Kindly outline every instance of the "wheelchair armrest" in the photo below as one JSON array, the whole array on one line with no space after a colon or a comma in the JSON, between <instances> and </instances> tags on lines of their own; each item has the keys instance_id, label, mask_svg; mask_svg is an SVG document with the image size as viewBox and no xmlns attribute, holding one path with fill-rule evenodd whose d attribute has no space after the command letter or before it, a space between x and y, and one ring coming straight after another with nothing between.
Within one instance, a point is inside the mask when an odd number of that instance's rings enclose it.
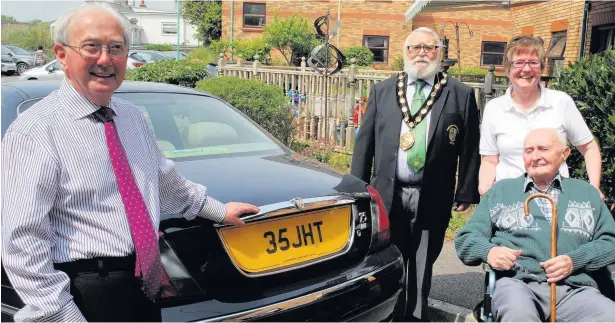
<instances>
[{"instance_id":1,"label":"wheelchair armrest","mask_svg":"<svg viewBox=\"0 0 615 323\"><path fill-rule=\"evenodd\" d=\"M611 264L606 266L606 267L610 275L611 281L612 279L615 285L615 263Z\"/></svg>"}]
</instances>

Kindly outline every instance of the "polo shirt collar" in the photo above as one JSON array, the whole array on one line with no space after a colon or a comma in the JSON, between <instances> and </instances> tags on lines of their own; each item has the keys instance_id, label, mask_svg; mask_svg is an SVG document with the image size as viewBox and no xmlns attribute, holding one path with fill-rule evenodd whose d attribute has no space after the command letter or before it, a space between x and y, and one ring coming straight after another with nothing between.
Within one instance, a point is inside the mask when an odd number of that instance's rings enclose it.
<instances>
[{"instance_id":1,"label":"polo shirt collar","mask_svg":"<svg viewBox=\"0 0 615 323\"><path fill-rule=\"evenodd\" d=\"M92 114L101 108L89 100L75 89L69 81L65 78L61 84L59 91L59 98L61 105L67 109L67 113L72 116L74 120L80 119ZM109 106L117 116L118 113L117 108L112 103L110 99Z\"/></svg>"},{"instance_id":2,"label":"polo shirt collar","mask_svg":"<svg viewBox=\"0 0 615 323\"><path fill-rule=\"evenodd\" d=\"M538 85L540 89L540 97L538 103L535 108L530 111L540 108L551 108L552 106L548 100L548 89L545 88L543 84L539 82ZM510 111L515 109L515 105L511 95L512 91L512 86L509 86L504 95L506 99L506 103L505 108Z\"/></svg>"}]
</instances>

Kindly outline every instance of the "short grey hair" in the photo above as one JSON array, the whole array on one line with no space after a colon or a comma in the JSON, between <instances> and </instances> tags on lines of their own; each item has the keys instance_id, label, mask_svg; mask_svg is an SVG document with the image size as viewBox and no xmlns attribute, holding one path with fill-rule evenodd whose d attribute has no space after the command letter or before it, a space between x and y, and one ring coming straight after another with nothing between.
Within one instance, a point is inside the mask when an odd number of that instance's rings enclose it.
<instances>
[{"instance_id":1,"label":"short grey hair","mask_svg":"<svg viewBox=\"0 0 615 323\"><path fill-rule=\"evenodd\" d=\"M406 49L406 48L409 44L409 40L411 35L416 32L430 33L434 37L435 43L435 45L440 46L440 38L437 32L430 28L426 27L419 27L411 32L407 37L404 43L402 50L402 52L405 57ZM438 58L441 50L441 46L437 48L438 56Z\"/></svg>"},{"instance_id":2,"label":"short grey hair","mask_svg":"<svg viewBox=\"0 0 615 323\"><path fill-rule=\"evenodd\" d=\"M527 138L531 135L536 132L540 132L553 135L557 140L557 143L561 145L562 147L566 147L567 145L567 140L566 136L558 131L554 128L537 128L532 130L527 134L525 139L527 140Z\"/></svg>"},{"instance_id":3,"label":"short grey hair","mask_svg":"<svg viewBox=\"0 0 615 323\"><path fill-rule=\"evenodd\" d=\"M123 30L124 44L130 47L130 22L121 14L107 3L95 2L86 2L61 14L54 24L53 33L52 37L55 43L68 44L69 32L69 28L73 18L78 17L83 13L95 11L102 11L107 13L114 17Z\"/></svg>"}]
</instances>

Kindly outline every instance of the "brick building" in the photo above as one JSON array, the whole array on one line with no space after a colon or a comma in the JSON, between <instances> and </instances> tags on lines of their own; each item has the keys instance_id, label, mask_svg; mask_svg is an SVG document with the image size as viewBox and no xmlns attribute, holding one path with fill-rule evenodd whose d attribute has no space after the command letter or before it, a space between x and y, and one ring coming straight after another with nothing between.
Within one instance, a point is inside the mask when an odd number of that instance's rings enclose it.
<instances>
[{"instance_id":1,"label":"brick building","mask_svg":"<svg viewBox=\"0 0 615 323\"><path fill-rule=\"evenodd\" d=\"M405 38L412 30L422 26L434 29L449 40L449 58L457 58L456 35L455 24L459 25L461 67L486 67L493 63L500 72L506 44L511 37L523 34L538 36L545 40L545 49L548 54L546 75L554 75L569 62L578 60L583 54L603 50L614 44L615 2L607 1L563 0L540 0L486 1L414 0L235 0L222 2L222 38L226 40L241 40L261 36L264 25L276 15L283 17L295 14L308 18L310 22L330 10L332 16L341 18L342 27L339 39L334 39L332 43L342 49L354 46L369 47L374 53L374 63L378 67L389 67L396 57L402 56L402 48ZM585 29L586 37L581 37Z\"/></svg>"}]
</instances>

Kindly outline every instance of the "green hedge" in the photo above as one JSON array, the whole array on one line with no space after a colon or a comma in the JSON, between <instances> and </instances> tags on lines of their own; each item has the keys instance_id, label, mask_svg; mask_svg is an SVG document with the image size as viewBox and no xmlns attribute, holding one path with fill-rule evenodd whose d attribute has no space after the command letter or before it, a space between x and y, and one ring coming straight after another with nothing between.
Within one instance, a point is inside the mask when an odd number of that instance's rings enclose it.
<instances>
[{"instance_id":1,"label":"green hedge","mask_svg":"<svg viewBox=\"0 0 615 323\"><path fill-rule=\"evenodd\" d=\"M485 75L488 73L488 69L479 67L463 67L461 70L461 74L464 75ZM458 73L459 67L457 66L453 66L448 69L448 74L455 75L459 74Z\"/></svg>"},{"instance_id":2,"label":"green hedge","mask_svg":"<svg viewBox=\"0 0 615 323\"><path fill-rule=\"evenodd\" d=\"M288 100L280 87L266 84L256 80L250 80L227 76L223 76L200 81L197 83L196 88L220 97L244 113L283 143L289 145L292 141L293 126L292 123L292 116L289 112Z\"/></svg>"},{"instance_id":3,"label":"green hedge","mask_svg":"<svg viewBox=\"0 0 615 323\"><path fill-rule=\"evenodd\" d=\"M579 62L572 63L560 73L559 77L552 83L551 87L565 92L573 98L591 131L600 145L602 156L602 166L601 189L610 204L615 202L615 183L613 179L615 174L615 49L600 54L583 57ZM568 162L570 168L573 172L572 177L587 179L584 157L574 148Z\"/></svg>"},{"instance_id":4,"label":"green hedge","mask_svg":"<svg viewBox=\"0 0 615 323\"><path fill-rule=\"evenodd\" d=\"M206 65L202 63L185 60L176 61L174 60L166 60L153 63L149 63L126 73L126 80L166 83L190 87L195 87L196 83L197 82L205 78L208 74L206 70Z\"/></svg>"},{"instance_id":5,"label":"green hedge","mask_svg":"<svg viewBox=\"0 0 615 323\"><path fill-rule=\"evenodd\" d=\"M395 71L403 71L404 65L404 60L402 56L400 56L396 58L395 59L391 65L391 69Z\"/></svg>"},{"instance_id":6,"label":"green hedge","mask_svg":"<svg viewBox=\"0 0 615 323\"><path fill-rule=\"evenodd\" d=\"M351 47L345 50L344 54L349 64L352 58L355 58L357 60L356 64L360 66L368 66L372 64L373 58L373 53L369 49L365 47L358 46L356 47Z\"/></svg>"},{"instance_id":7,"label":"green hedge","mask_svg":"<svg viewBox=\"0 0 615 323\"><path fill-rule=\"evenodd\" d=\"M188 58L191 59L202 61L204 63L217 63L219 58L219 53L216 54L214 50L213 50L209 47L198 47L193 50L188 54Z\"/></svg>"},{"instance_id":8,"label":"green hedge","mask_svg":"<svg viewBox=\"0 0 615 323\"><path fill-rule=\"evenodd\" d=\"M259 60L263 63L268 64L269 63L268 58L270 53L271 47L264 42L263 37L260 37L252 39L237 41L235 44L234 56L237 57L242 56L245 61L253 61L256 54L261 55Z\"/></svg>"},{"instance_id":9,"label":"green hedge","mask_svg":"<svg viewBox=\"0 0 615 323\"><path fill-rule=\"evenodd\" d=\"M168 51L170 51L174 50L174 49L173 45L169 44L147 44L144 46L146 50Z\"/></svg>"}]
</instances>

